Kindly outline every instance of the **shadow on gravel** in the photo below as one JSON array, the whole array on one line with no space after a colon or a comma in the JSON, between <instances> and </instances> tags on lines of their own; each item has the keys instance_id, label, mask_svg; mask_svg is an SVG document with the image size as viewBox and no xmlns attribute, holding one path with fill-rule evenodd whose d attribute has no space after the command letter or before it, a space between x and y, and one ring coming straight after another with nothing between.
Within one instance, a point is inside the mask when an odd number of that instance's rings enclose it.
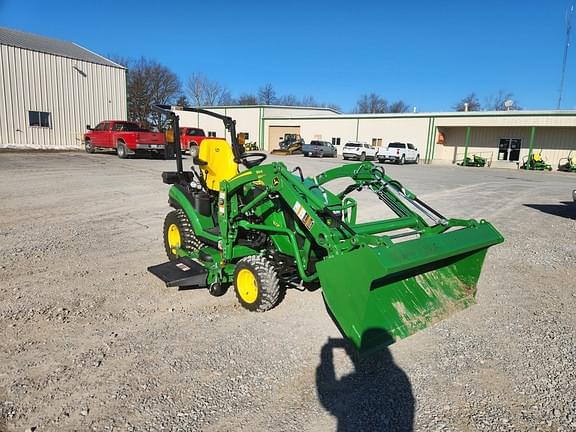
<instances>
[{"instance_id":1,"label":"shadow on gravel","mask_svg":"<svg viewBox=\"0 0 576 432\"><path fill-rule=\"evenodd\" d=\"M410 382L407 376L394 362L390 351L386 348L380 352L365 356L360 356L345 339L330 339L321 349L321 361L316 371L316 382L319 399L325 409L337 418L337 432L358 431L397 431L404 432L413 431L415 403ZM335 349L344 349L354 364L355 371L337 380L334 365L334 354Z\"/></svg>"},{"instance_id":2,"label":"shadow on gravel","mask_svg":"<svg viewBox=\"0 0 576 432\"><path fill-rule=\"evenodd\" d=\"M563 201L558 204L524 204L524 206L546 213L557 216L569 219L576 219L576 203L572 201Z\"/></svg>"}]
</instances>

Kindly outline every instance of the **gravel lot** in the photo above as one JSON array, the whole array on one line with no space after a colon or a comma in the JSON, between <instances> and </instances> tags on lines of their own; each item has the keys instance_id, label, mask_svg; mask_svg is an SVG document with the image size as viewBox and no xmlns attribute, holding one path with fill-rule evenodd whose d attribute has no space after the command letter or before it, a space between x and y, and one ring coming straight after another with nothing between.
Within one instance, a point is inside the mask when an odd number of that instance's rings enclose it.
<instances>
[{"instance_id":1,"label":"gravel lot","mask_svg":"<svg viewBox=\"0 0 576 432\"><path fill-rule=\"evenodd\" d=\"M427 431L576 431L576 205L571 203L571 190L576 187L576 175L442 166L386 166L386 170L446 216L487 218L505 235L506 243L490 249L480 283L477 305L370 358L352 361L338 332L325 311L320 292L289 291L282 305L264 314L249 313L238 305L231 290L222 298L211 297L206 290L174 291L146 272L147 266L165 261L162 242L162 222L167 210L167 186L161 182L160 171L173 168L175 162L143 159L121 160L110 154L2 152L0 160L0 430L37 431L85 430L328 431L408 430ZM299 165L310 175L343 161L295 156L280 159L291 167Z\"/></svg>"}]
</instances>

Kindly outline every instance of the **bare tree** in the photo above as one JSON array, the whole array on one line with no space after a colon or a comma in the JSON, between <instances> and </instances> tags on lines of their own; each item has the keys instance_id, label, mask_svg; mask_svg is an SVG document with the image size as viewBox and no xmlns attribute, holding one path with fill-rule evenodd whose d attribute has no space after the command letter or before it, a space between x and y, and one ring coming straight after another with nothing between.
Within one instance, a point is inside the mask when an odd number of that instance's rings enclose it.
<instances>
[{"instance_id":1,"label":"bare tree","mask_svg":"<svg viewBox=\"0 0 576 432\"><path fill-rule=\"evenodd\" d=\"M388 112L388 105L387 100L383 98L374 93L362 95L357 102L354 112L359 113L383 113Z\"/></svg>"},{"instance_id":2,"label":"bare tree","mask_svg":"<svg viewBox=\"0 0 576 432\"><path fill-rule=\"evenodd\" d=\"M212 106L218 104L226 92L228 92L220 83L208 79L204 74L194 73L188 78L186 85L186 90L192 101L195 106Z\"/></svg>"},{"instance_id":3,"label":"bare tree","mask_svg":"<svg viewBox=\"0 0 576 432\"><path fill-rule=\"evenodd\" d=\"M224 89L220 95L218 101L218 105L233 105L237 104L237 102L232 96L229 90L225 89Z\"/></svg>"},{"instance_id":4,"label":"bare tree","mask_svg":"<svg viewBox=\"0 0 576 432\"><path fill-rule=\"evenodd\" d=\"M257 105L258 103L257 97L253 94L242 94L238 99L238 104L241 105Z\"/></svg>"},{"instance_id":5,"label":"bare tree","mask_svg":"<svg viewBox=\"0 0 576 432\"><path fill-rule=\"evenodd\" d=\"M187 98L186 95L180 95L176 101L175 103L177 106L181 106L185 107L189 106L189 103Z\"/></svg>"},{"instance_id":6,"label":"bare tree","mask_svg":"<svg viewBox=\"0 0 576 432\"><path fill-rule=\"evenodd\" d=\"M409 110L409 106L403 101L401 99L390 104L388 108L388 112L393 113L404 113L408 111Z\"/></svg>"},{"instance_id":7,"label":"bare tree","mask_svg":"<svg viewBox=\"0 0 576 432\"><path fill-rule=\"evenodd\" d=\"M466 103L467 105L467 111L481 111L481 105L478 98L474 92L472 92L466 96L456 104L453 108L456 111L462 112L466 110Z\"/></svg>"},{"instance_id":8,"label":"bare tree","mask_svg":"<svg viewBox=\"0 0 576 432\"><path fill-rule=\"evenodd\" d=\"M285 95L281 96L278 100L279 105L290 106L294 106L301 105L300 101L299 100L296 96L289 94L290 95Z\"/></svg>"},{"instance_id":9,"label":"bare tree","mask_svg":"<svg viewBox=\"0 0 576 432\"><path fill-rule=\"evenodd\" d=\"M266 105L271 105L277 102L276 93L273 88L272 84L269 83L264 86L259 88L258 93L258 103Z\"/></svg>"},{"instance_id":10,"label":"bare tree","mask_svg":"<svg viewBox=\"0 0 576 432\"><path fill-rule=\"evenodd\" d=\"M166 104L170 103L181 93L181 85L176 75L166 67L153 60L142 57L132 65L128 72L127 92L128 100L128 116L130 120L138 122L144 126L150 126L155 127L160 130L164 129L167 120L161 116L152 112L150 107L153 103Z\"/></svg>"},{"instance_id":11,"label":"bare tree","mask_svg":"<svg viewBox=\"0 0 576 432\"><path fill-rule=\"evenodd\" d=\"M505 91L500 89L497 94L489 96L486 100L485 106L487 110L499 111L514 110L520 110L522 109L517 103L514 99L514 96L512 92ZM506 107L506 101L511 101L510 105Z\"/></svg>"}]
</instances>

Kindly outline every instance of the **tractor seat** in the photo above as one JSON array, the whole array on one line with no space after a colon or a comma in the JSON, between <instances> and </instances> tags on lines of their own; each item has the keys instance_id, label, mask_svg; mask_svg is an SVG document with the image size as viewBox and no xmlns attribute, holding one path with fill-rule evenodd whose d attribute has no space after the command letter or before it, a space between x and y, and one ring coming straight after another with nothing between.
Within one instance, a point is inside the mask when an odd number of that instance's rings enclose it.
<instances>
[{"instance_id":1,"label":"tractor seat","mask_svg":"<svg viewBox=\"0 0 576 432\"><path fill-rule=\"evenodd\" d=\"M238 165L234 160L234 155L230 143L223 139L212 139L208 138L203 140L199 148L199 153L198 158L207 164L200 165L200 169L204 178L207 188L212 191L219 192L220 188L220 183L231 179L238 174Z\"/></svg>"},{"instance_id":2,"label":"tractor seat","mask_svg":"<svg viewBox=\"0 0 576 432\"><path fill-rule=\"evenodd\" d=\"M542 160L541 154L540 153L536 153L534 154L533 155L533 160L537 162Z\"/></svg>"}]
</instances>

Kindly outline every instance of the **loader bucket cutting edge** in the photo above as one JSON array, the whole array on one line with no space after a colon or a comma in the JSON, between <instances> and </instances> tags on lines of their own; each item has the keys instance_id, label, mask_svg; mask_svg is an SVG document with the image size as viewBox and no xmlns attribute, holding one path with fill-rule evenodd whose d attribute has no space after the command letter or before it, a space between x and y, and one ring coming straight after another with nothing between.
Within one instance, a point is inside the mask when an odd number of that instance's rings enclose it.
<instances>
[{"instance_id":1,"label":"loader bucket cutting edge","mask_svg":"<svg viewBox=\"0 0 576 432\"><path fill-rule=\"evenodd\" d=\"M482 223L476 227L421 238L396 244L390 247L363 247L348 253L328 258L318 263L316 267L319 275L325 301L332 316L339 328L361 352L372 352L411 335L475 303L476 287L487 248L503 241L502 237L489 223Z\"/></svg>"}]
</instances>

